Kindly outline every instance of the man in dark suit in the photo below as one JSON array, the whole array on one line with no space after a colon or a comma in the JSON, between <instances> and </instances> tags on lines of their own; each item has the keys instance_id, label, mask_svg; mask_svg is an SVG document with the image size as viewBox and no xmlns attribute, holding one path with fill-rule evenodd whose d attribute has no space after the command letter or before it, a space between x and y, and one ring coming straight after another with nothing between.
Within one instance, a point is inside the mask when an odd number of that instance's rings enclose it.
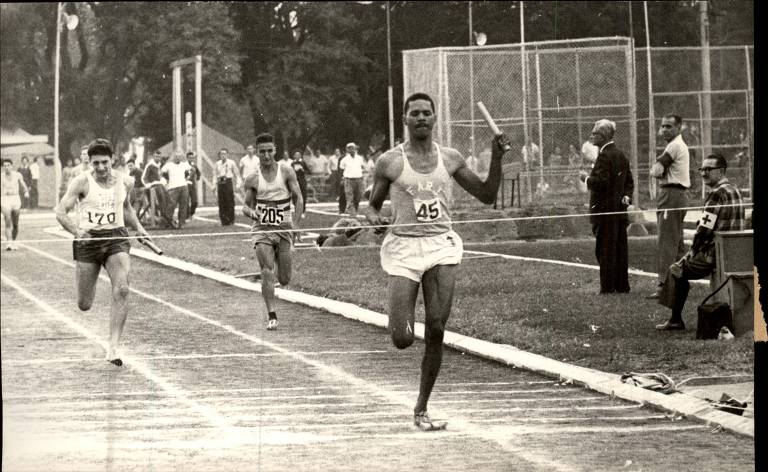
<instances>
[{"instance_id":1,"label":"man in dark suit","mask_svg":"<svg viewBox=\"0 0 768 472\"><path fill-rule=\"evenodd\" d=\"M597 160L590 174L581 171L580 180L585 181L590 192L590 217L593 233L596 237L596 247L595 252L600 268L600 293L629 292L628 271L628 249L627 234L628 218L626 213L620 214L601 215L600 213L625 212L631 201L634 185L628 160L614 142L615 122L604 119L596 122L589 140L600 149Z\"/></svg>"}]
</instances>

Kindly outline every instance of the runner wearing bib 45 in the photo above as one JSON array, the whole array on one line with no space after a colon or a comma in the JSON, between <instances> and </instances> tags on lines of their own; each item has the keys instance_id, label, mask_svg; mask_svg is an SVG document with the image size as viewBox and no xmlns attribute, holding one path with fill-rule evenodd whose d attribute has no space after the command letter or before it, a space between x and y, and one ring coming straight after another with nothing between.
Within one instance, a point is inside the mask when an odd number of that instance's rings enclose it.
<instances>
[{"instance_id":1,"label":"runner wearing bib 45","mask_svg":"<svg viewBox=\"0 0 768 472\"><path fill-rule=\"evenodd\" d=\"M259 171L249 174L244 183L245 195L245 203L242 208L243 214L255 221L252 224L254 247L261 270L262 294L268 313L267 330L277 329L277 319L275 308L274 286L276 281L284 286L289 283L292 275L292 261L291 256L295 232L291 231L298 228L299 216L303 211L303 201L295 172L291 167L282 165L275 159L274 137L266 133L258 136L256 140L256 147L259 160ZM295 210L291 208L292 194L296 204Z\"/></svg>"},{"instance_id":2,"label":"runner wearing bib 45","mask_svg":"<svg viewBox=\"0 0 768 472\"><path fill-rule=\"evenodd\" d=\"M414 339L415 305L421 285L425 302L425 350L422 365L419 393L414 410L414 425L424 431L445 429L446 422L432 420L427 412L427 403L441 366L444 332L451 308L457 267L462 257L462 240L451 228L450 205L452 180L483 203L494 203L501 178L501 161L507 141L503 134L495 137L492 142L492 157L487 181L483 181L467 167L465 160L456 149L443 147L432 141L432 129L435 123L435 107L432 98L419 92L405 100L404 121L408 128L409 140L379 157L374 169L374 184L366 215L371 225L381 225L385 222L379 213L388 193L391 200L394 220L381 248L381 266L389 276L388 299L389 329L395 346L402 349L411 345Z\"/></svg>"}]
</instances>

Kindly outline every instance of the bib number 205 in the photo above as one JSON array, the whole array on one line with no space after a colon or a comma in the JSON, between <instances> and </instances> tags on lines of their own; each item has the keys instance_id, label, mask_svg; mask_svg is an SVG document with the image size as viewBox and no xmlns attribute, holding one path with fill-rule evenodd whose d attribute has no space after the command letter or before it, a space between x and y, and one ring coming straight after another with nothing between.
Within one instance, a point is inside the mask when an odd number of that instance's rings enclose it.
<instances>
[{"instance_id":1,"label":"bib number 205","mask_svg":"<svg viewBox=\"0 0 768 472\"><path fill-rule=\"evenodd\" d=\"M260 207L260 223L263 225L270 225L277 226L282 224L284 217L284 213L282 208L270 207Z\"/></svg>"},{"instance_id":2,"label":"bib number 205","mask_svg":"<svg viewBox=\"0 0 768 472\"><path fill-rule=\"evenodd\" d=\"M439 219L441 215L441 209L439 199L431 199L433 200L421 201L414 201L416 212L416 219L420 222L430 222Z\"/></svg>"}]
</instances>

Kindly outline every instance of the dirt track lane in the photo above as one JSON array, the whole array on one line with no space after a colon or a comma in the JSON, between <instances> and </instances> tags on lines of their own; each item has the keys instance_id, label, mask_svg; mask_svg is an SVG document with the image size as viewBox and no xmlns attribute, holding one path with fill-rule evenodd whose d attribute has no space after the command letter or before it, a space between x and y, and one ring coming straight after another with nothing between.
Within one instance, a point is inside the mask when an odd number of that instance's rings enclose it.
<instances>
[{"instance_id":1,"label":"dirt track lane","mask_svg":"<svg viewBox=\"0 0 768 472\"><path fill-rule=\"evenodd\" d=\"M348 471L423 468L460 471L561 470L754 470L754 441L728 434L712 434L704 424L683 419L674 421L659 412L448 350L429 406L432 414L449 420L448 432L422 434L411 427L412 406L416 398L422 342L402 352L392 346L386 331L305 307L279 302L280 330L267 333L260 295L134 259L131 286L164 301L160 303L132 293L124 340L126 365L119 369L103 361L103 350L92 336L106 340L108 313L108 282L100 282L93 310L83 313L75 306L73 268L29 250L2 254L2 305L3 471L176 470ZM69 244L36 248L71 263Z\"/></svg>"}]
</instances>

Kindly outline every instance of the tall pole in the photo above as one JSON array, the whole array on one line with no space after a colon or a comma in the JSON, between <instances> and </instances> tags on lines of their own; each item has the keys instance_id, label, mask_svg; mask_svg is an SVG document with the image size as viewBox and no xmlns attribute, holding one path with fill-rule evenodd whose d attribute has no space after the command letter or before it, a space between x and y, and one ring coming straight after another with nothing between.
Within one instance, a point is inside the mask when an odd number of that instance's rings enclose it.
<instances>
[{"instance_id":1,"label":"tall pole","mask_svg":"<svg viewBox=\"0 0 768 472\"><path fill-rule=\"evenodd\" d=\"M524 145L528 148L528 141L529 137L527 119L527 58L525 50L524 16L524 2L520 0L520 12L519 17L521 37L521 62L522 70L521 77L523 98L522 99L523 124L524 140ZM528 164L524 162L524 166L526 177L527 196L529 204L532 201L531 177Z\"/></svg>"},{"instance_id":2,"label":"tall pole","mask_svg":"<svg viewBox=\"0 0 768 472\"><path fill-rule=\"evenodd\" d=\"M655 121L652 78L651 53L648 14L647 1L643 1L644 11L645 30L646 42L647 70L648 94L648 107L649 111L648 134L649 169L655 164L656 153L655 146L656 142ZM656 192L656 183L654 178L649 178L649 190L651 198L655 200Z\"/></svg>"},{"instance_id":3,"label":"tall pole","mask_svg":"<svg viewBox=\"0 0 768 472\"><path fill-rule=\"evenodd\" d=\"M386 1L386 6L387 40L387 51L388 73L388 109L389 131L389 139L390 149L394 147L395 135L394 137L393 91L391 71L392 67L391 60L391 31L390 8L390 2Z\"/></svg>"},{"instance_id":4,"label":"tall pole","mask_svg":"<svg viewBox=\"0 0 768 472\"><path fill-rule=\"evenodd\" d=\"M62 178L62 172L60 159L59 138L59 105L60 83L60 47L61 25L61 20L63 5L61 2L57 2L56 30L55 57L54 100L54 165L55 183L54 200L57 206L59 202L59 190L61 186Z\"/></svg>"},{"instance_id":5,"label":"tall pole","mask_svg":"<svg viewBox=\"0 0 768 472\"><path fill-rule=\"evenodd\" d=\"M202 170L202 135L203 131L202 112L202 55L195 55L195 126L196 130L195 135L195 150L198 169ZM197 179L197 193L200 197L202 203L205 204L205 198L202 179Z\"/></svg>"},{"instance_id":6,"label":"tall pole","mask_svg":"<svg viewBox=\"0 0 768 472\"><path fill-rule=\"evenodd\" d=\"M708 6L708 1L699 1L700 11L701 56L701 66L703 97L703 112L702 147L703 157L711 154L711 132L712 122L710 64L709 37Z\"/></svg>"},{"instance_id":7,"label":"tall pole","mask_svg":"<svg viewBox=\"0 0 768 472\"><path fill-rule=\"evenodd\" d=\"M476 156L475 149L475 118L474 109L475 105L474 92L474 70L473 47L474 47L473 34L472 2L468 1L468 37L470 49L469 52L469 75L470 87L469 85L470 97L469 105L470 113L470 128L471 132L470 141L470 152L472 156Z\"/></svg>"}]
</instances>

